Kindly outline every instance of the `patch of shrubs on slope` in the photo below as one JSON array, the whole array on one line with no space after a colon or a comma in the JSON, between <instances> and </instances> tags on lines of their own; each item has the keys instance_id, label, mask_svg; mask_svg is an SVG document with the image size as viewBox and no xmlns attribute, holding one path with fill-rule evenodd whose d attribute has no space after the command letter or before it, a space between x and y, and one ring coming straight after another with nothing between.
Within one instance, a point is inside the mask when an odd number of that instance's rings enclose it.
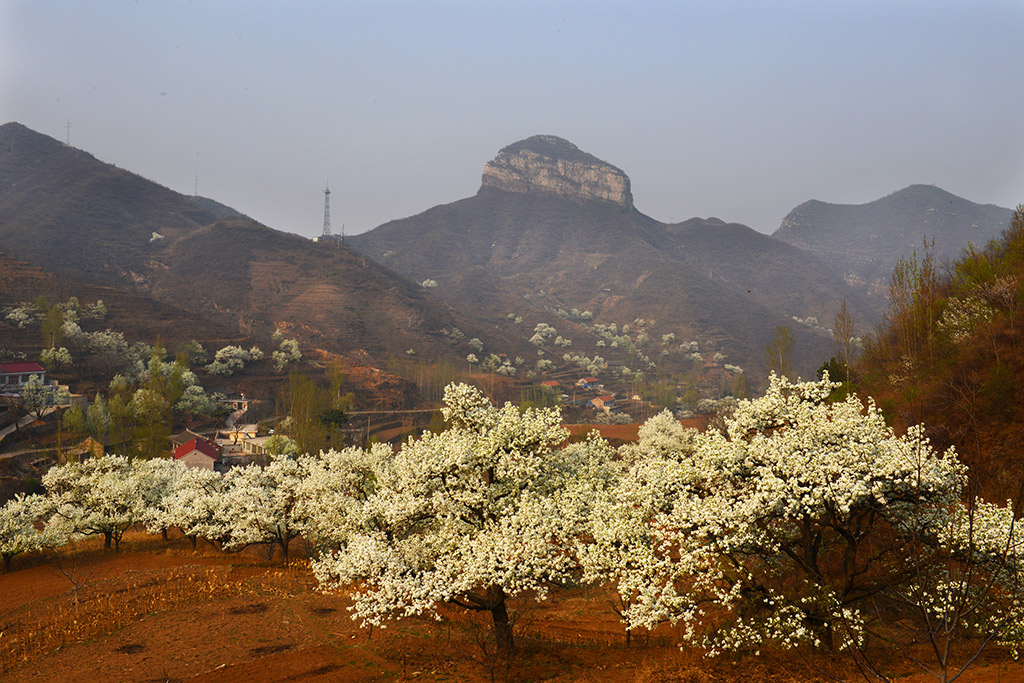
<instances>
[{"instance_id":1,"label":"patch of shrubs on slope","mask_svg":"<svg viewBox=\"0 0 1024 683\"><path fill-rule=\"evenodd\" d=\"M970 246L953 264L937 264L927 241L921 254L898 262L890 282L890 309L877 334L869 341L856 369L859 390L874 397L898 429L919 423L929 424L929 435L938 447L953 446L973 470L984 494L995 500L1018 496L1024 479L1024 463L1018 455L1024 450L1024 395L1019 380L1024 367L1024 207L1020 205L1001 237L980 248Z\"/></svg>"}]
</instances>

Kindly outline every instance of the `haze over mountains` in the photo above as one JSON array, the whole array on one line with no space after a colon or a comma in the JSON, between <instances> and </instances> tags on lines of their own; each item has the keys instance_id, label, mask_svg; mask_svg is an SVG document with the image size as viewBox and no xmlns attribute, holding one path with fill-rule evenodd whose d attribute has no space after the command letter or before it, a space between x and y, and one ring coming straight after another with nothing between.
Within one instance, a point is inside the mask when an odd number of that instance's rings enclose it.
<instances>
[{"instance_id":1,"label":"haze over mountains","mask_svg":"<svg viewBox=\"0 0 1024 683\"><path fill-rule=\"evenodd\" d=\"M456 326L501 357L534 356L539 350L527 341L540 321L554 326L571 345L547 356L557 360L565 352L595 355L647 372L677 373L693 366L654 344L630 355L603 341L592 325L632 324L639 318L648 338L698 342L702 354L716 354L759 375L764 370L764 350L777 324L789 325L797 336L797 370L806 376L830 354L830 339L824 330L844 298L863 330L879 319L884 303L876 293L896 258L920 244L923 235L935 236L938 255L954 255L968 240L979 244L997 235L1009 219L1010 210L975 204L928 186L914 186L862 207L839 207L814 201L796 207L773 237L711 217L665 225L634 207L629 178L623 171L554 136L534 136L505 147L484 167L480 190L474 196L390 222L349 240L364 258L344 246L320 244L263 226L216 201L178 194L13 122L0 127L0 250L71 280L111 286L228 322L245 332L268 334L273 328L285 329L305 343L336 351L362 349L379 358L413 349L422 357L465 357L467 350L442 333ZM572 310L591 312L587 320L564 314Z\"/></svg>"}]
</instances>

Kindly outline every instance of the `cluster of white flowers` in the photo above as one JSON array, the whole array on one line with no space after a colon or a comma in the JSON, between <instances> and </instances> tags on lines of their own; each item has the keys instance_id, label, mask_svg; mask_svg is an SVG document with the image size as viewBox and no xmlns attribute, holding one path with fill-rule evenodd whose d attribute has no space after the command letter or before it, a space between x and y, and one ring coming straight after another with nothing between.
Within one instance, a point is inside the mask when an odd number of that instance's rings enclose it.
<instances>
[{"instance_id":1,"label":"cluster of white flowers","mask_svg":"<svg viewBox=\"0 0 1024 683\"><path fill-rule=\"evenodd\" d=\"M263 358L263 352L255 346L248 350L232 345L228 345L217 351L213 362L204 367L209 372L229 376L243 369L246 362L259 360Z\"/></svg>"},{"instance_id":2,"label":"cluster of white flowers","mask_svg":"<svg viewBox=\"0 0 1024 683\"><path fill-rule=\"evenodd\" d=\"M939 331L947 335L954 344L959 344L969 337L970 333L977 324L991 320L995 314L995 310L979 297L973 296L965 298L951 297L937 324Z\"/></svg>"},{"instance_id":3,"label":"cluster of white flowers","mask_svg":"<svg viewBox=\"0 0 1024 683\"><path fill-rule=\"evenodd\" d=\"M579 321L587 321L593 319L593 313L587 310L581 311L577 308L573 308L567 312L564 308L544 307L549 311L563 318Z\"/></svg>"},{"instance_id":4,"label":"cluster of white flowers","mask_svg":"<svg viewBox=\"0 0 1024 683\"><path fill-rule=\"evenodd\" d=\"M549 338L555 337L557 334L557 329L545 323L541 322L535 326L533 335L529 340L530 343L539 346L543 346Z\"/></svg>"},{"instance_id":5,"label":"cluster of white flowers","mask_svg":"<svg viewBox=\"0 0 1024 683\"><path fill-rule=\"evenodd\" d=\"M505 376L514 376L516 373L516 369L512 364L511 360L507 358L503 358L493 353L487 356L480 364L481 369L499 374Z\"/></svg>"},{"instance_id":6,"label":"cluster of white flowers","mask_svg":"<svg viewBox=\"0 0 1024 683\"><path fill-rule=\"evenodd\" d=\"M335 465L343 470L371 472L354 478L353 484L334 491L331 506L346 518L330 526L339 549L313 562L314 571L322 586L331 590L359 583L360 589L353 595L355 616L381 626L394 616L434 612L440 602L452 602L478 609L504 610L504 598L528 593L543 598L553 582L570 580L577 566L570 548L585 533L587 505L601 485L599 473L612 451L598 439L559 449L566 437L557 409L519 409L510 404L495 409L479 391L465 385L450 385L445 393L444 417L452 427L440 434L429 434L408 443L394 456L351 450L336 456L351 463Z\"/></svg>"},{"instance_id":7,"label":"cluster of white flowers","mask_svg":"<svg viewBox=\"0 0 1024 683\"><path fill-rule=\"evenodd\" d=\"M299 361L302 357L297 340L281 338L277 349L272 352L272 362L275 372L281 372L288 364Z\"/></svg>"},{"instance_id":8,"label":"cluster of white flowers","mask_svg":"<svg viewBox=\"0 0 1024 683\"><path fill-rule=\"evenodd\" d=\"M608 369L608 362L602 357L596 354L592 359L580 354L571 354L567 353L563 355L564 362L574 363L588 372L595 375Z\"/></svg>"},{"instance_id":9,"label":"cluster of white flowers","mask_svg":"<svg viewBox=\"0 0 1024 683\"><path fill-rule=\"evenodd\" d=\"M71 365L72 359L70 352L67 348L62 346L42 350L40 354L40 362L46 367L51 368L58 366L64 366Z\"/></svg>"},{"instance_id":10,"label":"cluster of white flowers","mask_svg":"<svg viewBox=\"0 0 1024 683\"><path fill-rule=\"evenodd\" d=\"M441 333L447 343L454 345L464 341L466 337L464 333L457 327L446 327L441 330Z\"/></svg>"},{"instance_id":11,"label":"cluster of white flowers","mask_svg":"<svg viewBox=\"0 0 1024 683\"><path fill-rule=\"evenodd\" d=\"M6 311L5 319L19 328L22 329L37 322L41 317L41 313L38 307L33 304L25 304L23 305L11 308Z\"/></svg>"}]
</instances>

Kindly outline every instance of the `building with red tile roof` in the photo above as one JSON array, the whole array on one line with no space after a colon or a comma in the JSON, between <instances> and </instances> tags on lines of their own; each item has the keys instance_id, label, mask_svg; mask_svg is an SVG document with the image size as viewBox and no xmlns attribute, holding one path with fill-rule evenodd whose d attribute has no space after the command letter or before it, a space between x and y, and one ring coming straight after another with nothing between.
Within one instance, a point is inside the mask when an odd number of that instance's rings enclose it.
<instances>
[{"instance_id":1,"label":"building with red tile roof","mask_svg":"<svg viewBox=\"0 0 1024 683\"><path fill-rule=\"evenodd\" d=\"M28 383L30 376L36 375L40 382L45 383L45 370L39 363L33 362L18 362L16 363L4 363L0 364L0 390L7 389L16 389L21 387Z\"/></svg>"},{"instance_id":2,"label":"building with red tile roof","mask_svg":"<svg viewBox=\"0 0 1024 683\"><path fill-rule=\"evenodd\" d=\"M215 465L221 458L217 447L204 439L196 437L176 448L173 455L174 459L181 462L189 467L199 468L211 470L215 469Z\"/></svg>"}]
</instances>

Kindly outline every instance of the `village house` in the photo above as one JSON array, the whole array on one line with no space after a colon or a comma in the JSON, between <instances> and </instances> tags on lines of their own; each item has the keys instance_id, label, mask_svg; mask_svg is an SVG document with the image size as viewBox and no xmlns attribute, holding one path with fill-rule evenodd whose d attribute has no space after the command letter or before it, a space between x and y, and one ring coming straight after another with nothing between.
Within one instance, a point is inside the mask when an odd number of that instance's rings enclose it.
<instances>
[{"instance_id":1,"label":"village house","mask_svg":"<svg viewBox=\"0 0 1024 683\"><path fill-rule=\"evenodd\" d=\"M249 438L242 441L242 453L247 456L251 457L256 463L266 463L269 455L265 447L265 443L273 436L264 436L260 437Z\"/></svg>"},{"instance_id":2,"label":"village house","mask_svg":"<svg viewBox=\"0 0 1024 683\"><path fill-rule=\"evenodd\" d=\"M596 409L602 411L606 414L610 414L613 412L618 412L619 408L616 404L616 399L614 394L606 394L606 395L595 397L590 400L590 404Z\"/></svg>"},{"instance_id":3,"label":"village house","mask_svg":"<svg viewBox=\"0 0 1024 683\"><path fill-rule=\"evenodd\" d=\"M46 384L45 369L37 362L19 362L17 363L6 363L0 364L0 392L12 392L17 393L22 387L28 383L31 376L35 375L41 383Z\"/></svg>"},{"instance_id":4,"label":"village house","mask_svg":"<svg viewBox=\"0 0 1024 683\"><path fill-rule=\"evenodd\" d=\"M239 455L243 453L243 445L246 440L257 438L257 424L246 424L244 425L236 425L230 428L219 430L215 439L216 443L221 449L222 455L231 456Z\"/></svg>"},{"instance_id":5,"label":"village house","mask_svg":"<svg viewBox=\"0 0 1024 683\"><path fill-rule=\"evenodd\" d=\"M246 397L244 393L231 393L226 395L220 404L235 411L239 410L244 411L248 410L249 405L251 401Z\"/></svg>"},{"instance_id":6,"label":"village house","mask_svg":"<svg viewBox=\"0 0 1024 683\"><path fill-rule=\"evenodd\" d=\"M219 449L213 444L200 437L196 437L191 440L177 447L173 453L174 460L178 461L189 467L211 470L219 470L218 464L221 458Z\"/></svg>"}]
</instances>

